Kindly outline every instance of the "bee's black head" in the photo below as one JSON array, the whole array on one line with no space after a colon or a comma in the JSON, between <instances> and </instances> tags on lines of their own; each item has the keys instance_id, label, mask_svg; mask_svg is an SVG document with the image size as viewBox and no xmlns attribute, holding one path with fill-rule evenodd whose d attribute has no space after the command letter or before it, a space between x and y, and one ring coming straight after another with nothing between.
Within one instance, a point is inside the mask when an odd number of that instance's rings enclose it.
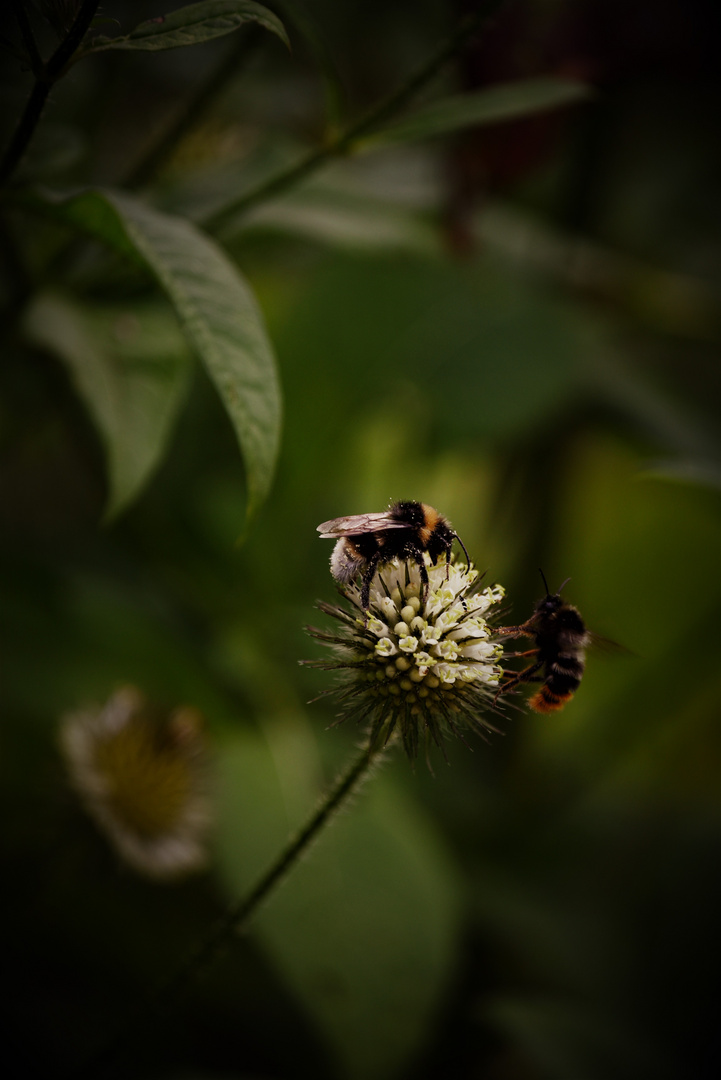
<instances>
[{"instance_id":1,"label":"bee's black head","mask_svg":"<svg viewBox=\"0 0 721 1080\"><path fill-rule=\"evenodd\" d=\"M570 577L564 580L556 594L551 594L543 570L539 568L547 596L537 602L536 609L537 614L545 614L549 615L555 613L563 604L561 593L563 589L570 579Z\"/></svg>"},{"instance_id":2,"label":"bee's black head","mask_svg":"<svg viewBox=\"0 0 721 1080\"><path fill-rule=\"evenodd\" d=\"M550 594L550 593L536 603L536 613L543 615L551 615L556 613L563 605L563 601L560 594Z\"/></svg>"}]
</instances>

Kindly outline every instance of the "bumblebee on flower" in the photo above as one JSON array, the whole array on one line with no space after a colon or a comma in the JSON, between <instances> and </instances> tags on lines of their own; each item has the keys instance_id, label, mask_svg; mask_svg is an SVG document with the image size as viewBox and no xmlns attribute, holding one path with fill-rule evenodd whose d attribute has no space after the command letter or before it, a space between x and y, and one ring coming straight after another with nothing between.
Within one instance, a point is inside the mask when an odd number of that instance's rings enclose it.
<instances>
[{"instance_id":1,"label":"bumblebee on flower","mask_svg":"<svg viewBox=\"0 0 721 1080\"><path fill-rule=\"evenodd\" d=\"M310 635L335 650L336 660L307 662L312 666L345 672L345 680L331 691L342 704L338 722L351 718L369 725L371 742L385 744L397 730L410 759L416 757L421 736L440 745L445 734L462 737L462 729L497 730L483 713L493 710L493 701L503 672L498 663L503 651L487 618L505 594L499 585L480 590L477 570L471 564L447 563L444 555L435 562L424 552L422 569L417 559L392 558L375 571L366 597L364 583L344 585L340 590L351 608L321 603L318 608L342 624L336 635L309 626Z\"/></svg>"}]
</instances>

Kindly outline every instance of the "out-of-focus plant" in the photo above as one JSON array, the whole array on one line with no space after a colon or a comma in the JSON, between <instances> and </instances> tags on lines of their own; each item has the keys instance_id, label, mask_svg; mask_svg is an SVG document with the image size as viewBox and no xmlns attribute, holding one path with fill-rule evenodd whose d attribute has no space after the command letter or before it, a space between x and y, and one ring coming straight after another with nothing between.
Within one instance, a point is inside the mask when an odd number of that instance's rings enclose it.
<instances>
[{"instance_id":1,"label":"out-of-focus plant","mask_svg":"<svg viewBox=\"0 0 721 1080\"><path fill-rule=\"evenodd\" d=\"M199 45L252 24L271 32L288 44L285 27L273 12L252 0L204 0L140 24L128 33L108 37L92 29L99 4L88 0L72 7L47 5L41 9L62 39L46 61L41 56L28 5L18 0L12 4L19 38L12 51L29 66L34 81L28 99L0 162L0 183L5 184L4 215L25 221L23 212L65 227L73 237L91 236L126 261L135 287L147 292L146 279L151 278L172 304L185 338L212 378L234 427L243 457L247 490L247 518L251 517L268 494L279 446L281 417L280 392L272 348L253 293L237 264L212 237L249 209L292 187L330 159L368 145L420 140L483 123L493 123L573 102L583 95L583 88L570 81L547 79L444 100L416 111L408 123L394 126L395 118L492 13L497 3L489 1L464 20L433 57L397 90L309 153L206 214L201 229L179 215L168 215L150 200L142 200L114 187L83 190L42 189L14 178L40 124L50 90L79 62L111 51L150 53ZM180 349L172 360L138 378L133 364L114 347L112 338L124 336L117 324L99 332L78 301L90 283L87 276L79 291L66 289L85 250L67 245L59 250L55 244L23 283L24 328L28 341L52 351L65 363L100 432L109 460L109 515L116 514L138 494L165 450L180 403L185 372ZM134 172L146 178L159 153L168 154L195 119L195 101ZM115 264L106 257L92 265L92 289L102 289L104 275L112 292ZM22 241L11 222L6 229L11 264L27 268ZM238 56L233 67L223 68L211 85L197 92L200 99L237 68Z\"/></svg>"},{"instance_id":2,"label":"out-of-focus plant","mask_svg":"<svg viewBox=\"0 0 721 1080\"><path fill-rule=\"evenodd\" d=\"M708 856L714 771L717 483L717 312L708 224L713 159L705 114L712 91L703 81L703 34L684 52L691 4L664 24L664 5L510 4L296 3L209 0L163 13L153 1L11 0L0 33L6 68L0 117L0 584L3 600L2 854L7 870L14 1029L41 1072L86 1059L90 1038L131 1031L146 1070L364 1079L417 1076L659 1077L707 1052L706 939L715 914ZM511 705L489 755L445 743L453 773L385 769L306 861L299 857L395 740L414 758L420 741L489 725L499 656L476 595L451 573L447 610L414 610L421 595L387 584L367 622L342 606L321 605L341 628L313 630L336 654L297 668L308 647L298 631L325 577L314 526L329 515L380 509L393 497L429 499L450 513L493 576L508 583L516 622L530 613L540 566L568 589L590 627L637 650L632 662L590 659L581 689L562 714L531 723ZM329 740L313 732L335 703L371 724L371 739L353 756L350 723ZM301 702L319 694L318 668L331 666L339 681L308 713ZM126 1022L129 1005L161 986L142 1024ZM181 878L204 861L211 871L160 889L146 877ZM232 961L194 978L221 943ZM62 716L68 775L57 764L57 716ZM152 709L149 701L192 702L188 710ZM98 828L77 811L68 780ZM253 915L253 938L236 936ZM156 1014L173 1001L169 1027Z\"/></svg>"},{"instance_id":3,"label":"out-of-focus plant","mask_svg":"<svg viewBox=\"0 0 721 1080\"><path fill-rule=\"evenodd\" d=\"M248 516L255 512L269 490L280 437L280 394L272 349L253 294L239 270L208 237L180 218L172 218L120 192L100 189L73 196L51 191L40 193L22 184L12 187L7 198L34 212L67 224L76 235L90 235L129 261L140 281L151 276L171 302L185 336L213 379L235 429L246 468ZM177 387L183 376L182 353L139 380L132 364L112 355L112 343L95 337L83 312L71 295L54 292L72 273L72 256L52 251L56 269L42 272L43 288L26 301L29 338L56 353L68 364L113 460L132 459L133 470L111 468L110 513L122 508L137 492L156 464L182 398ZM94 34L91 28L99 3L83 1L57 48L46 61L41 58L26 5L20 0L13 6L21 36L20 51L32 69L34 85L0 165L0 180L9 185L38 127L50 90L75 63L97 53L115 49L153 52L195 45L231 32L252 21L287 41L282 25L273 13L257 3L229 0L195 4L140 25L128 34L111 37ZM22 265L22 252L16 239L14 256ZM95 288L102 279L102 270L93 274Z\"/></svg>"},{"instance_id":4,"label":"out-of-focus plant","mask_svg":"<svg viewBox=\"0 0 721 1080\"><path fill-rule=\"evenodd\" d=\"M61 744L73 785L86 808L129 865L153 878L172 880L203 868L207 860L206 838L210 819L201 730L202 719L191 709L178 709L168 716L156 715L135 688L127 687L117 692L102 708L66 715L61 724Z\"/></svg>"}]
</instances>

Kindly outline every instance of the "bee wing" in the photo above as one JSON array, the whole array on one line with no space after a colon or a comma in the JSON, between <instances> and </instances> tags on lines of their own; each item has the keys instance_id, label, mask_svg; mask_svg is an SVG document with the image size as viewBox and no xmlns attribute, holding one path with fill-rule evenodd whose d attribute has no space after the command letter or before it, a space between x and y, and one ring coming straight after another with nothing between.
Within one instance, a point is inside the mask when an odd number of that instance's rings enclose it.
<instances>
[{"instance_id":1,"label":"bee wing","mask_svg":"<svg viewBox=\"0 0 721 1080\"><path fill-rule=\"evenodd\" d=\"M609 654L632 656L636 655L633 651L624 645L606 637L599 635L594 632L587 631L589 641L588 642L593 648L602 652Z\"/></svg>"},{"instance_id":2,"label":"bee wing","mask_svg":"<svg viewBox=\"0 0 721 1080\"><path fill-rule=\"evenodd\" d=\"M335 538L375 532L390 529L408 529L408 523L399 521L388 512L357 515L333 519L319 525L316 530L321 534L321 538Z\"/></svg>"}]
</instances>

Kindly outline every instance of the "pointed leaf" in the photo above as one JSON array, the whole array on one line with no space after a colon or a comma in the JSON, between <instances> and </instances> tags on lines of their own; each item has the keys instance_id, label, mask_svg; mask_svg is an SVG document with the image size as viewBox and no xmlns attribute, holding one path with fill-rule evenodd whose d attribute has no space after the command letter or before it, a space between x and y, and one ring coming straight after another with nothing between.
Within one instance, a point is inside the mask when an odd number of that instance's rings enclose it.
<instances>
[{"instance_id":1,"label":"pointed leaf","mask_svg":"<svg viewBox=\"0 0 721 1080\"><path fill-rule=\"evenodd\" d=\"M187 385L190 368L190 354L170 310L156 306L103 308L86 308L60 294L44 293L37 297L26 314L23 324L27 337L57 355L68 366L73 382L93 417L106 450L110 491L105 518L115 517L140 492L158 464L168 440Z\"/></svg>"},{"instance_id":2,"label":"pointed leaf","mask_svg":"<svg viewBox=\"0 0 721 1080\"><path fill-rule=\"evenodd\" d=\"M21 197L22 203L71 223L150 268L174 306L184 332L216 386L236 432L244 460L248 498L246 521L250 519L269 492L279 446L281 414L280 391L273 352L253 293L238 269L211 239L188 221L159 212L130 196L109 190L94 190L65 200L28 193Z\"/></svg>"},{"instance_id":3,"label":"pointed leaf","mask_svg":"<svg viewBox=\"0 0 721 1080\"><path fill-rule=\"evenodd\" d=\"M141 23L128 34L114 38L100 37L94 39L78 54L78 58L94 53L111 49L128 49L154 51L183 47L198 44L230 33L249 22L257 23L276 35L290 48L289 41L283 25L274 13L262 5L248 0L204 0L204 2L188 5L170 13Z\"/></svg>"},{"instance_id":4,"label":"pointed leaf","mask_svg":"<svg viewBox=\"0 0 721 1080\"><path fill-rule=\"evenodd\" d=\"M293 191L250 211L248 215L240 219L239 230L251 232L256 231L295 235L353 251L409 251L436 254L440 246L437 230L419 214L385 201L360 194L355 195L334 189L329 185L308 183L300 190Z\"/></svg>"},{"instance_id":5,"label":"pointed leaf","mask_svg":"<svg viewBox=\"0 0 721 1080\"><path fill-rule=\"evenodd\" d=\"M446 135L470 127L500 123L521 118L536 113L572 104L589 97L589 89L584 84L566 79L547 77L497 85L480 91L445 98L427 105L388 127L361 141L360 149L375 149L380 146L408 143Z\"/></svg>"}]
</instances>

